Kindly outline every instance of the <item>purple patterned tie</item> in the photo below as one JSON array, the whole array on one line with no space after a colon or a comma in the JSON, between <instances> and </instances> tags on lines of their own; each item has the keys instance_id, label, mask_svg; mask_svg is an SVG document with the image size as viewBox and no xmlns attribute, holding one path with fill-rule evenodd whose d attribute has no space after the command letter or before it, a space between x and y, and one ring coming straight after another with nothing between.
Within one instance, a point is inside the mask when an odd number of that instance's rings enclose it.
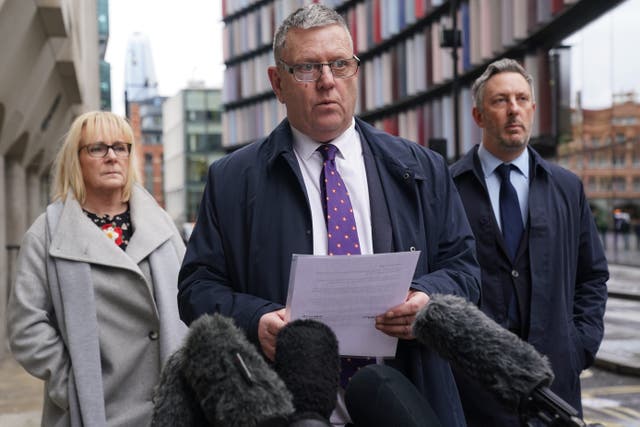
<instances>
[{"instance_id":1,"label":"purple patterned tie","mask_svg":"<svg viewBox=\"0 0 640 427\"><path fill-rule=\"evenodd\" d=\"M336 168L335 157L338 150L336 146L329 144L324 144L319 150L323 157L323 169L320 178L320 183L328 237L328 255L353 255L361 253L356 225L352 207L346 186Z\"/></svg>"},{"instance_id":2,"label":"purple patterned tie","mask_svg":"<svg viewBox=\"0 0 640 427\"><path fill-rule=\"evenodd\" d=\"M356 225L352 207L346 186L336 168L335 159L338 148L331 144L325 144L317 150L323 155L323 167L320 178L320 185L327 228L328 244L328 255L356 255L361 253ZM374 358L341 357L341 376L340 381L341 385L344 389L351 378L359 368L375 362Z\"/></svg>"}]
</instances>

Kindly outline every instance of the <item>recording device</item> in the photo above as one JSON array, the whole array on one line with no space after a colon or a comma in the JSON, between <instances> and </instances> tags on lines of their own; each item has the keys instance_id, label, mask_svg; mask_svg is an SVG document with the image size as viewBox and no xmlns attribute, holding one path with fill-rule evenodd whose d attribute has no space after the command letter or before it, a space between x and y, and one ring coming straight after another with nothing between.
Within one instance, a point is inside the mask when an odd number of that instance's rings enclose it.
<instances>
[{"instance_id":1,"label":"recording device","mask_svg":"<svg viewBox=\"0 0 640 427\"><path fill-rule=\"evenodd\" d=\"M417 314L413 327L414 336L422 343L435 350L441 357L445 358L471 378L488 389L507 407L518 411L523 422L536 417L550 426L586 426L577 410L551 391L548 387L554 379L553 372L547 359L538 353L535 348L499 325L483 313L474 305L461 297L450 295L434 294L427 305Z\"/></svg>"},{"instance_id":2,"label":"recording device","mask_svg":"<svg viewBox=\"0 0 640 427\"><path fill-rule=\"evenodd\" d=\"M159 384L154 395L154 411L151 425L155 427L180 427L208 425L220 425L232 427L288 427L290 423L289 416L294 413L291 394L281 379L229 318L217 314L202 316L191 324L190 329L183 346L170 357L163 370Z\"/></svg>"},{"instance_id":3,"label":"recording device","mask_svg":"<svg viewBox=\"0 0 640 427\"><path fill-rule=\"evenodd\" d=\"M291 322L281 329L276 338L276 348L274 368L293 396L293 404L296 412L291 419L314 418L320 421L324 420L328 426L330 416L336 405L337 391L339 386L340 362L337 339L332 330L323 323L308 319L300 319Z\"/></svg>"},{"instance_id":4,"label":"recording device","mask_svg":"<svg viewBox=\"0 0 640 427\"><path fill-rule=\"evenodd\" d=\"M395 426L412 427L443 427L427 400L411 382L401 373L390 366L373 364L361 368L351 379L345 391L345 403L350 416L356 426L379 427Z\"/></svg>"}]
</instances>

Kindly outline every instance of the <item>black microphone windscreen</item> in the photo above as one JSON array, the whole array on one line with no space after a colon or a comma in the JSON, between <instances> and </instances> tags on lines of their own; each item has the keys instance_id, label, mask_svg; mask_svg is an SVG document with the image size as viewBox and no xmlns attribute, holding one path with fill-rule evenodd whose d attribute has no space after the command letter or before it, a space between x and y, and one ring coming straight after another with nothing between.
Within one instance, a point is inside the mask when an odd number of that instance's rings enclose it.
<instances>
[{"instance_id":1,"label":"black microphone windscreen","mask_svg":"<svg viewBox=\"0 0 640 427\"><path fill-rule=\"evenodd\" d=\"M340 371L340 363L337 338L329 327L320 322L308 319L299 319L289 323L281 329L276 338L275 369L282 379L293 396L293 404L297 414L304 413L317 413L328 420L336 405Z\"/></svg>"},{"instance_id":2,"label":"black microphone windscreen","mask_svg":"<svg viewBox=\"0 0 640 427\"><path fill-rule=\"evenodd\" d=\"M417 314L413 327L414 334L419 341L431 348L471 378L488 389L507 406L517 410L536 387L547 386L554 380L553 372L547 359L536 351L532 346L499 325L487 316L474 305L461 297L450 295L434 294L427 305Z\"/></svg>"},{"instance_id":3,"label":"black microphone windscreen","mask_svg":"<svg viewBox=\"0 0 640 427\"><path fill-rule=\"evenodd\" d=\"M361 368L351 379L345 391L345 403L350 416L355 426L379 427L395 426L412 427L438 427L442 426L435 413L426 399L418 390L402 373L388 366L374 364Z\"/></svg>"},{"instance_id":4,"label":"black microphone windscreen","mask_svg":"<svg viewBox=\"0 0 640 427\"><path fill-rule=\"evenodd\" d=\"M191 324L183 349L185 362L183 369L185 379L193 389L208 420L212 425L242 426L275 425L267 421L277 419L284 419L294 412L291 395L283 382L274 370L270 368L253 344L249 343L245 335L229 318L216 314L202 316Z\"/></svg>"},{"instance_id":5,"label":"black microphone windscreen","mask_svg":"<svg viewBox=\"0 0 640 427\"><path fill-rule=\"evenodd\" d=\"M193 391L186 381L183 375L184 359L183 350L181 347L168 358L162 370L159 382L154 390L153 401L154 405L151 423L151 427L190 427L208 425L207 420Z\"/></svg>"}]
</instances>

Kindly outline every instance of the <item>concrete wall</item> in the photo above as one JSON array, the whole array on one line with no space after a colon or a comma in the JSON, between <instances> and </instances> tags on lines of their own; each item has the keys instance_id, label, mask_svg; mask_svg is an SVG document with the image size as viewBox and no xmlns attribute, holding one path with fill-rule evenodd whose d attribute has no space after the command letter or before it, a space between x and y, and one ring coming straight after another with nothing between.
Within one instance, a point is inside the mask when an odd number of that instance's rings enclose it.
<instances>
[{"instance_id":1,"label":"concrete wall","mask_svg":"<svg viewBox=\"0 0 640 427\"><path fill-rule=\"evenodd\" d=\"M6 355L6 301L15 268L16 249L29 225L44 209L47 199L42 193L49 185L41 185L48 177L51 165L65 133L74 117L83 112L100 108L99 77L99 59L96 2L92 0L0 0L0 49L3 59L0 69L0 360Z\"/></svg>"}]
</instances>

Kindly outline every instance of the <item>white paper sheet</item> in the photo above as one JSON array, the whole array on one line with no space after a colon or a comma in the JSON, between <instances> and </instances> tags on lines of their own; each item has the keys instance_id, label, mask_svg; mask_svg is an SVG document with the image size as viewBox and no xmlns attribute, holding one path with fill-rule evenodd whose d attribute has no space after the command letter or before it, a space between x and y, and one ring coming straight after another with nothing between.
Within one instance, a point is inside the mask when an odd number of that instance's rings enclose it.
<instances>
[{"instance_id":1,"label":"white paper sheet","mask_svg":"<svg viewBox=\"0 0 640 427\"><path fill-rule=\"evenodd\" d=\"M318 320L329 326L337 336L341 355L380 357L395 357L397 338L391 337L375 329L375 317L392 307L405 301L420 253L420 251L368 255L336 256L293 255L286 308L286 320L293 320L301 318Z\"/></svg>"}]
</instances>

